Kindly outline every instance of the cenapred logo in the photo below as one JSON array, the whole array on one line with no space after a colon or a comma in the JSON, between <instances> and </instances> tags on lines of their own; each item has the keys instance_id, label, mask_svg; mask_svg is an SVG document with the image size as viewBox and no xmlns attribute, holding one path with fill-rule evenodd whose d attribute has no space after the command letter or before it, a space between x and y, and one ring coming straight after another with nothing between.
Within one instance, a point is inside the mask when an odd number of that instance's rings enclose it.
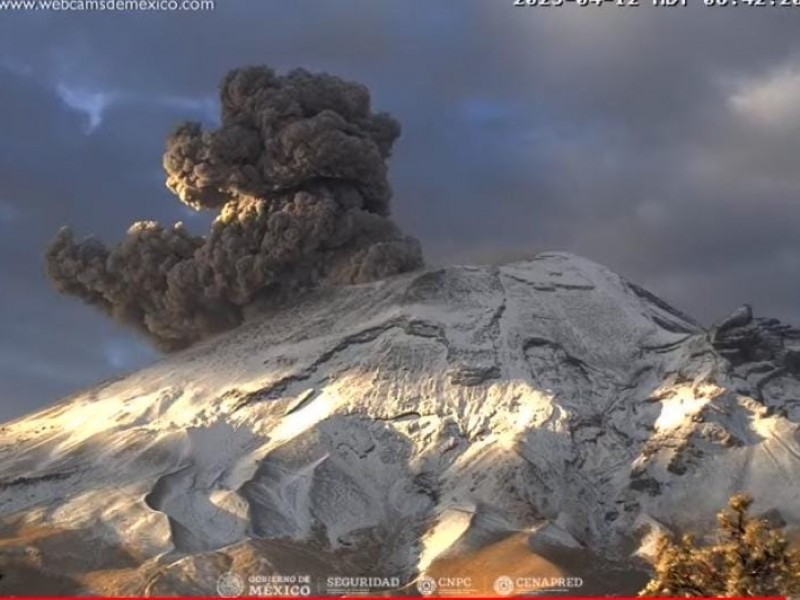
<instances>
[{"instance_id":1,"label":"cenapred logo","mask_svg":"<svg viewBox=\"0 0 800 600\"><path fill-rule=\"evenodd\" d=\"M437 586L436 580L431 577L423 575L418 578L416 582L416 586L419 592L424 596L429 596L436 592Z\"/></svg>"},{"instance_id":2,"label":"cenapred logo","mask_svg":"<svg viewBox=\"0 0 800 600\"><path fill-rule=\"evenodd\" d=\"M243 579L235 573L231 572L226 572L218 578L216 586L217 591L220 597L229 598L240 597L244 591L245 584Z\"/></svg>"},{"instance_id":3,"label":"cenapred logo","mask_svg":"<svg viewBox=\"0 0 800 600\"><path fill-rule=\"evenodd\" d=\"M501 596L509 596L514 593L523 594L540 594L544 592L567 592L579 588L583 586L583 580L578 577L534 577L528 576L518 577L513 579L508 576L500 576L494 581L493 588L496 593Z\"/></svg>"},{"instance_id":4,"label":"cenapred logo","mask_svg":"<svg viewBox=\"0 0 800 600\"><path fill-rule=\"evenodd\" d=\"M493 588L495 592L499 595L503 596L507 596L513 593L514 589L514 582L511 577L505 576L500 576L494 581Z\"/></svg>"}]
</instances>

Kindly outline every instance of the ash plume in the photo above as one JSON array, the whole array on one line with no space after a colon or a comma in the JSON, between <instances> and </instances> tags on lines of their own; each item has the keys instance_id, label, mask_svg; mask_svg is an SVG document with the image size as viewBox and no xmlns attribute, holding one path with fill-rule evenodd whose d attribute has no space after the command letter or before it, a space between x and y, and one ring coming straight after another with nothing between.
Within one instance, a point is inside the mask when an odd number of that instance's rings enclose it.
<instances>
[{"instance_id":1,"label":"ash plume","mask_svg":"<svg viewBox=\"0 0 800 600\"><path fill-rule=\"evenodd\" d=\"M163 162L169 190L192 209L219 211L207 237L192 236L180 223L168 228L151 221L134 223L123 242L109 249L93 237L78 242L69 228L62 229L46 251L47 274L59 292L76 296L118 321L143 332L162 350L173 351L242 323L244 307L262 299L284 301L313 287L361 283L416 269L423 264L419 242L403 234L389 217L391 192L387 177L387 160L401 127L389 114L371 112L369 91L363 86L328 75L296 70L280 76L265 66L232 70L221 84L222 125L215 131L203 131L198 123L183 123L168 137Z\"/></svg>"}]
</instances>

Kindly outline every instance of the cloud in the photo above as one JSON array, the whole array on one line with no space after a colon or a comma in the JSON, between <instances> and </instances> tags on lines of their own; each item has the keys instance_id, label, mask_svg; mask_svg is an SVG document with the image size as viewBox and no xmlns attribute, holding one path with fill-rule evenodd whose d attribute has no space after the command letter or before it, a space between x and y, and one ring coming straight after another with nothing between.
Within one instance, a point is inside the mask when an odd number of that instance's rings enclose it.
<instances>
[{"instance_id":1,"label":"cloud","mask_svg":"<svg viewBox=\"0 0 800 600\"><path fill-rule=\"evenodd\" d=\"M73 87L69 84L61 82L55 85L55 90L58 96L66 106L83 114L88 120L85 129L87 135L94 133L102 124L106 113L112 106L127 105L140 106L145 105L162 106L179 111L186 115L192 115L207 123L219 124L219 102L211 96L191 97L168 95L150 97L133 94Z\"/></svg>"},{"instance_id":2,"label":"cloud","mask_svg":"<svg viewBox=\"0 0 800 600\"><path fill-rule=\"evenodd\" d=\"M220 125L220 104L216 96L202 96L194 97L170 95L164 96L156 96L151 99L147 98L143 98L138 101L143 102L150 101L156 105L160 105L175 109L186 115L192 115L197 117L200 121L214 125Z\"/></svg>"},{"instance_id":3,"label":"cloud","mask_svg":"<svg viewBox=\"0 0 800 600\"><path fill-rule=\"evenodd\" d=\"M128 370L140 365L150 359L152 354L144 344L132 342L128 337L116 336L107 339L103 345L103 352L106 358L107 364L114 369L123 369Z\"/></svg>"},{"instance_id":4,"label":"cloud","mask_svg":"<svg viewBox=\"0 0 800 600\"><path fill-rule=\"evenodd\" d=\"M90 134L99 127L102 122L105 111L113 101L113 96L106 92L94 92L76 88L72 88L63 83L56 84L56 92L63 102L69 107L82 113L89 119L86 128L86 135Z\"/></svg>"},{"instance_id":5,"label":"cloud","mask_svg":"<svg viewBox=\"0 0 800 600\"><path fill-rule=\"evenodd\" d=\"M0 199L0 225L5 225L7 226L12 224L18 219L18 211L16 207L8 202Z\"/></svg>"},{"instance_id":6,"label":"cloud","mask_svg":"<svg viewBox=\"0 0 800 600\"><path fill-rule=\"evenodd\" d=\"M767 74L749 78L739 83L736 90L729 98L729 103L733 111L749 122L773 131L784 133L788 130L796 133L800 127L800 66L800 59L771 69Z\"/></svg>"}]
</instances>

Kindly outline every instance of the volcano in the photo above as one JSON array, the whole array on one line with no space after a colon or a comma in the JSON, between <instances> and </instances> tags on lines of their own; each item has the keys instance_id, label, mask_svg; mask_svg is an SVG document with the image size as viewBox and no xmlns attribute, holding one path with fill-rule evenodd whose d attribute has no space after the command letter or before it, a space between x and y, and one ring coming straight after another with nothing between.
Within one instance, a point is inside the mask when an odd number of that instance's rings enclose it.
<instances>
[{"instance_id":1,"label":"volcano","mask_svg":"<svg viewBox=\"0 0 800 600\"><path fill-rule=\"evenodd\" d=\"M709 529L730 495L742 491L755 496L754 510L796 532L800 522L800 333L774 320L755 318L746 306L708 330L647 291L591 261L565 253L546 253L500 266L432 268L367 284L312 292L290 306L254 314L239 328L177 353L144 370L102 384L0 427L0 594L247 595L252 586L290 584L297 593L338 594L359 589L407 594L453 585L475 593L514 593L498 583L550 580L581 587L579 594L636 592L646 577L644 560L655 532Z\"/></svg>"}]
</instances>

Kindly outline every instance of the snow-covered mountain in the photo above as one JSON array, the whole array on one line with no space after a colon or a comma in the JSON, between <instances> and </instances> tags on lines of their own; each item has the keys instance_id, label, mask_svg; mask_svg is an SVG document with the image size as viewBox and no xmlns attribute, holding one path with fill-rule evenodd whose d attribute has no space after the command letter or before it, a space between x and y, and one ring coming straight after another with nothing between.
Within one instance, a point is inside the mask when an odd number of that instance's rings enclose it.
<instances>
[{"instance_id":1,"label":"snow-covered mountain","mask_svg":"<svg viewBox=\"0 0 800 600\"><path fill-rule=\"evenodd\" d=\"M85 592L120 594L213 593L220 574L308 573L319 594L328 575L396 576L404 585L448 560L464 556L521 534L530 549L538 542L626 562L655 529L706 528L732 492L743 490L756 496L755 509L796 528L800 522L800 335L774 321L754 319L745 307L708 332L654 296L595 263L568 254L550 253L499 267L453 267L419 272L371 284L316 292L297 305L253 319L240 328L124 378L107 382L0 429L0 593Z\"/></svg>"}]
</instances>

